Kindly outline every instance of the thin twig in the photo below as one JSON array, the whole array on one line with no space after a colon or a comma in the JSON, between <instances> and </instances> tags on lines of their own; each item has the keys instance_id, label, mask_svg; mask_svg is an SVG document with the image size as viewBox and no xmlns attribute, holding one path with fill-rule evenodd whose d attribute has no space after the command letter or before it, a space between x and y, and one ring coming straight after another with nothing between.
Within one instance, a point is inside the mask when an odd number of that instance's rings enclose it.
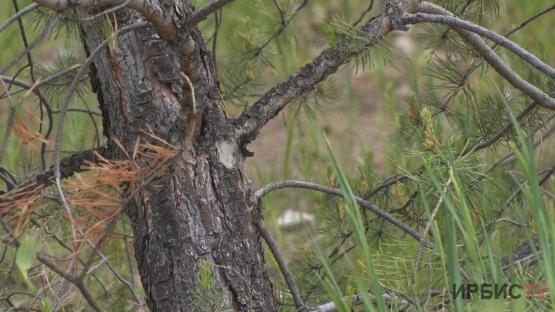
<instances>
[{"instance_id":1,"label":"thin twig","mask_svg":"<svg viewBox=\"0 0 555 312\"><path fill-rule=\"evenodd\" d=\"M1 69L0 70L0 75L4 74L8 71L15 65L24 57L26 56L47 37L58 22L59 22L60 18L59 14L57 14L53 17L52 17L46 26L36 39L28 45L28 47L11 61L8 65Z\"/></svg>"},{"instance_id":2,"label":"thin twig","mask_svg":"<svg viewBox=\"0 0 555 312\"><path fill-rule=\"evenodd\" d=\"M42 98L45 98L41 95L39 90L36 91L39 97L40 122L38 127L38 131L41 135L43 130L44 116L44 111L43 109L45 106L48 114L49 125L47 131L45 135L45 141L48 140L50 133L52 129L52 121L51 108L49 104ZM29 47L27 36L23 22L21 16L18 20L19 27L22 40L25 49L28 49ZM32 58L30 50L27 54L28 65L30 78L33 84L36 82L34 72L34 64ZM46 170L46 160L45 156L46 142L41 142L41 160L42 170ZM18 0L12 0L16 13L20 12L19 11Z\"/></svg>"},{"instance_id":3,"label":"thin twig","mask_svg":"<svg viewBox=\"0 0 555 312\"><path fill-rule=\"evenodd\" d=\"M259 220L254 220L254 224L255 224L259 232L266 242L279 267L285 281L289 289L297 310L298 311L305 311L305 306L299 290L292 274L289 270L287 266L286 262L283 256L280 251L279 247L277 243L274 239L261 218L257 219Z\"/></svg>"},{"instance_id":4,"label":"thin twig","mask_svg":"<svg viewBox=\"0 0 555 312\"><path fill-rule=\"evenodd\" d=\"M94 246L91 241L87 237L86 241L91 248L101 259L100 264L105 263L109 269L119 281L123 283L128 289L134 300L137 304L141 303L138 297L134 288L131 283L121 276L110 261L108 257L101 252L99 246L103 240L102 238L97 245L98 246ZM92 271L94 269L90 268L88 271ZM131 280L133 277L131 274L130 276ZM89 272L85 273L89 275Z\"/></svg>"},{"instance_id":5,"label":"thin twig","mask_svg":"<svg viewBox=\"0 0 555 312\"><path fill-rule=\"evenodd\" d=\"M421 233L421 236L425 238L430 230L432 225L439 210L444 200L444 197L447 196L447 192L448 188L452 182L453 172L451 166L449 169L449 177L443 188L442 192L439 194L439 198L430 215L430 217L424 229ZM417 246L417 251L415 260L415 264L412 279L413 284L416 280L416 276L419 269L423 251L421 243Z\"/></svg>"},{"instance_id":6,"label":"thin twig","mask_svg":"<svg viewBox=\"0 0 555 312\"><path fill-rule=\"evenodd\" d=\"M502 217L504 218L499 218L494 220L489 223L491 223L495 224L496 223L504 222L512 224L518 227L523 227L526 225L507 217Z\"/></svg>"},{"instance_id":7,"label":"thin twig","mask_svg":"<svg viewBox=\"0 0 555 312\"><path fill-rule=\"evenodd\" d=\"M191 80L188 75L184 74L186 73L181 72L182 77L184 78L187 83L188 86L191 93L192 103L192 113L195 114L197 113L197 107L196 102L195 89Z\"/></svg>"},{"instance_id":8,"label":"thin twig","mask_svg":"<svg viewBox=\"0 0 555 312\"><path fill-rule=\"evenodd\" d=\"M397 183L403 182L409 179L409 176L405 174L398 174L390 177L386 179L383 183L371 190L367 192L363 195L361 197L365 199L368 199L384 190L388 189L388 188Z\"/></svg>"},{"instance_id":9,"label":"thin twig","mask_svg":"<svg viewBox=\"0 0 555 312\"><path fill-rule=\"evenodd\" d=\"M551 109L555 109L555 100L547 94L535 86L531 84L522 78L509 67L505 63L479 36L474 33L462 29L456 28L455 29L468 43L472 45L477 52L505 79L515 87L544 107ZM453 14L447 10L441 7L431 3L423 1L419 7L419 11L433 14L453 16Z\"/></svg>"},{"instance_id":10,"label":"thin twig","mask_svg":"<svg viewBox=\"0 0 555 312\"><path fill-rule=\"evenodd\" d=\"M80 68L80 64L75 64L54 74L41 80L40 80L33 84L28 83L21 80L25 85L17 85L23 89L21 89L10 93L6 92L0 96L0 100L5 98L19 93L25 91L35 92L35 89L42 87L45 85L55 81L68 74ZM5 76L1 76L4 81L12 83L12 78ZM15 82L19 80L13 80L13 83L16 84Z\"/></svg>"},{"instance_id":11,"label":"thin twig","mask_svg":"<svg viewBox=\"0 0 555 312\"><path fill-rule=\"evenodd\" d=\"M254 195L257 200L261 200L267 193L284 188L295 188L308 189L317 191L340 197L345 196L342 190L310 182L293 180L285 180L281 181L273 182L256 191ZM392 224L422 243L433 249L434 244L422 237L420 235L417 231L404 223L398 220L389 213L378 208L372 204L358 196L354 196L354 198L359 205L368 210Z\"/></svg>"},{"instance_id":12,"label":"thin twig","mask_svg":"<svg viewBox=\"0 0 555 312\"><path fill-rule=\"evenodd\" d=\"M375 1L373 0L371 0L367 8L359 17L352 25L354 27L358 26L358 25L363 19L366 15L367 14L373 9L373 6Z\"/></svg>"},{"instance_id":13,"label":"thin twig","mask_svg":"<svg viewBox=\"0 0 555 312\"><path fill-rule=\"evenodd\" d=\"M79 290L87 302L91 307L93 309L97 312L101 312L102 311L92 296L83 283L82 279L79 279L72 275L67 273L62 269L52 263L41 254L37 254L37 259L47 267L56 273L69 282L75 285Z\"/></svg>"},{"instance_id":14,"label":"thin twig","mask_svg":"<svg viewBox=\"0 0 555 312\"><path fill-rule=\"evenodd\" d=\"M360 196L365 199L368 199L398 183L402 183L410 179L410 176L423 174L422 167L411 174L398 174L388 177L383 183ZM491 138L483 142L479 142L470 148L465 148L459 153L459 157L467 155L474 152L474 153L491 146L510 131L514 126L511 121L509 122ZM521 120L532 111L537 104L536 103L532 103L525 108L517 117L517 120ZM508 161L512 154L511 154L499 160L491 167L486 171L489 172L500 165ZM543 140L555 132L555 127L550 128L543 137ZM536 141L534 146L538 145L540 141Z\"/></svg>"},{"instance_id":15,"label":"thin twig","mask_svg":"<svg viewBox=\"0 0 555 312\"><path fill-rule=\"evenodd\" d=\"M502 208L498 212L494 220L486 225L486 231L491 231L496 224L497 220L501 219L502 216L509 205L523 190L524 185L528 183L526 182L521 183L505 202ZM539 184L540 186L547 182L550 177L555 173L555 165L554 165L546 171L538 173L538 176L543 173L543 177L540 178Z\"/></svg>"},{"instance_id":16,"label":"thin twig","mask_svg":"<svg viewBox=\"0 0 555 312\"><path fill-rule=\"evenodd\" d=\"M70 112L77 112L84 113L88 114L102 117L102 115L100 112L92 111L86 109L74 108L69 108L65 111ZM53 109L52 114L58 114L62 112L59 110L54 110Z\"/></svg>"},{"instance_id":17,"label":"thin twig","mask_svg":"<svg viewBox=\"0 0 555 312\"><path fill-rule=\"evenodd\" d=\"M214 66L215 76L217 76L218 71L217 56L216 58L217 52L217 48L216 50L217 44L218 34L221 26L223 17L223 13L222 9L219 10L214 12L215 21L215 25L213 34L211 38L206 42L208 42L212 41L212 59Z\"/></svg>"},{"instance_id":18,"label":"thin twig","mask_svg":"<svg viewBox=\"0 0 555 312\"><path fill-rule=\"evenodd\" d=\"M20 10L13 15L3 23L0 26L0 32L2 31L14 22L29 13L35 10L39 7L39 4L35 3L33 3Z\"/></svg>"},{"instance_id":19,"label":"thin twig","mask_svg":"<svg viewBox=\"0 0 555 312\"><path fill-rule=\"evenodd\" d=\"M205 19L211 14L228 4L235 0L214 0L203 6L197 10L189 17L185 23L188 27L192 27Z\"/></svg>"},{"instance_id":20,"label":"thin twig","mask_svg":"<svg viewBox=\"0 0 555 312\"><path fill-rule=\"evenodd\" d=\"M523 28L529 23L540 17L545 14L555 9L555 4L535 14L523 22L519 25L515 27L504 36L508 37L517 31ZM495 48L495 44L494 46L491 48Z\"/></svg>"},{"instance_id":21,"label":"thin twig","mask_svg":"<svg viewBox=\"0 0 555 312\"><path fill-rule=\"evenodd\" d=\"M520 58L552 78L555 78L555 69L542 61L534 55L507 38L496 33L484 27L459 18L455 16L430 14L420 12L413 14L408 14L403 17L403 23L412 24L427 22L444 24L459 29L463 29L480 35L489 39L513 52L520 57Z\"/></svg>"},{"instance_id":22,"label":"thin twig","mask_svg":"<svg viewBox=\"0 0 555 312\"><path fill-rule=\"evenodd\" d=\"M53 128L52 110L51 106L47 100L38 89L34 88L33 84L11 77L0 75L0 81L7 82L14 85L18 86L35 94L38 98L40 105L46 109L48 120L48 127L44 136L45 141L41 142L41 161L42 169L45 170L46 168L45 152L46 148L46 140L48 140ZM13 93L9 93L9 88L8 86L7 94L8 98ZM41 118L41 130L42 128L42 116ZM0 154L0 159L2 156Z\"/></svg>"},{"instance_id":23,"label":"thin twig","mask_svg":"<svg viewBox=\"0 0 555 312\"><path fill-rule=\"evenodd\" d=\"M126 1L122 3L111 8L105 10L93 16L91 16L80 18L81 21L86 22L90 22L102 17L107 16L107 15L127 6L130 2L134 0L124 0Z\"/></svg>"},{"instance_id":24,"label":"thin twig","mask_svg":"<svg viewBox=\"0 0 555 312\"><path fill-rule=\"evenodd\" d=\"M513 162L516 158L514 154L515 153L511 153L494 162L486 171L485 173L487 174L494 170L496 168L502 165L506 165ZM542 134L541 138L537 139L533 144L533 148L535 149L545 140L555 133L555 125L552 125L547 131ZM551 119L555 118L555 115L553 115L549 118Z\"/></svg>"},{"instance_id":25,"label":"thin twig","mask_svg":"<svg viewBox=\"0 0 555 312\"><path fill-rule=\"evenodd\" d=\"M6 168L4 166L0 165L0 179L1 179L5 182L8 191L12 189L18 184L16 180L14 175Z\"/></svg>"},{"instance_id":26,"label":"thin twig","mask_svg":"<svg viewBox=\"0 0 555 312\"><path fill-rule=\"evenodd\" d=\"M507 124L500 130L495 134L488 139L482 142L478 142L470 148L464 150L460 153L459 157L467 155L473 152L481 150L490 146L494 144L509 133L514 127L514 124L511 122L507 122ZM533 102L533 103L527 106L516 118L519 122L525 118L529 114L537 107L537 103Z\"/></svg>"},{"instance_id":27,"label":"thin twig","mask_svg":"<svg viewBox=\"0 0 555 312\"><path fill-rule=\"evenodd\" d=\"M72 248L65 243L59 236L52 232L48 231L47 227L43 225L42 225L32 218L31 219L31 223L36 227L40 229L43 229L47 235L48 236L53 238L59 245L65 249L70 252L72 252ZM105 287L98 276L94 273L90 274L99 284L104 289L106 288ZM81 264L84 265L86 264L80 259L78 259ZM109 261L106 262L109 263Z\"/></svg>"},{"instance_id":28,"label":"thin twig","mask_svg":"<svg viewBox=\"0 0 555 312\"><path fill-rule=\"evenodd\" d=\"M286 29L292 21L297 15L307 4L309 0L305 0L299 5L298 5L288 18L284 22L283 18L278 29L261 44L251 49L249 52L255 58L260 56L265 49L269 47L270 43L281 35ZM245 78L230 89L232 90L225 94L225 99L233 98L234 94L244 87L252 81L252 79ZM282 9L276 3L276 7L281 17L284 14ZM256 96L261 96L259 95L253 95Z\"/></svg>"}]
</instances>

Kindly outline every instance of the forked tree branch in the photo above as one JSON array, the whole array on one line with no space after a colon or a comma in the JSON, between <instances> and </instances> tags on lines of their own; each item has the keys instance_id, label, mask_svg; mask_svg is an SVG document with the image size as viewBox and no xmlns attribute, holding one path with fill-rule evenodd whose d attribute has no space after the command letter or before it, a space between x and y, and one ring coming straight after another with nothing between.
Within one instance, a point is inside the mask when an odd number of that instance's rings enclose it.
<instances>
[{"instance_id":1,"label":"forked tree branch","mask_svg":"<svg viewBox=\"0 0 555 312\"><path fill-rule=\"evenodd\" d=\"M339 54L333 47L325 50L310 63L301 68L298 72L268 91L241 115L236 121L238 137L242 144L247 144L255 139L259 131L267 122L275 117L288 103L312 90L316 85L338 70L340 66L344 64L363 50L350 51L349 53ZM485 43L480 37L465 30L457 29L466 40L506 79L514 86L543 106L548 108L555 109L555 100L538 88L523 79L509 68ZM389 12L384 11L377 17L373 19L359 30L366 33L373 40L364 48L369 48L384 36L396 28L394 24L394 19ZM516 51L528 61L551 77L555 76L555 71L548 65L542 62L536 57L501 36L490 36L495 41ZM453 16L450 12L438 6L427 3L420 5L420 1L404 0L400 8L405 13L413 13L418 5L418 11L429 13ZM491 32L482 31L482 34L491 35ZM464 26L470 28L469 24L463 22Z\"/></svg>"},{"instance_id":2,"label":"forked tree branch","mask_svg":"<svg viewBox=\"0 0 555 312\"><path fill-rule=\"evenodd\" d=\"M344 64L360 53L376 44L385 35L395 29L395 17L385 10L380 15L370 20L367 24L360 28L361 32L366 33L369 38L368 43L363 48L340 52L334 47L325 50L311 62L307 64L294 74L268 91L251 106L243 112L239 118L235 120L239 141L243 144L247 144L255 139L262 127L279 113L290 102L308 93L318 84L334 73ZM414 13L421 0L402 0L398 10L409 13ZM351 40L347 38L343 40Z\"/></svg>"},{"instance_id":3,"label":"forked tree branch","mask_svg":"<svg viewBox=\"0 0 555 312\"><path fill-rule=\"evenodd\" d=\"M468 42L501 76L515 87L542 106L551 109L555 109L555 99L550 96L535 86L526 81L510 68L477 34L458 28L454 28L464 40ZM432 14L454 16L451 12L441 7L431 3L423 1L419 7L418 11Z\"/></svg>"}]
</instances>

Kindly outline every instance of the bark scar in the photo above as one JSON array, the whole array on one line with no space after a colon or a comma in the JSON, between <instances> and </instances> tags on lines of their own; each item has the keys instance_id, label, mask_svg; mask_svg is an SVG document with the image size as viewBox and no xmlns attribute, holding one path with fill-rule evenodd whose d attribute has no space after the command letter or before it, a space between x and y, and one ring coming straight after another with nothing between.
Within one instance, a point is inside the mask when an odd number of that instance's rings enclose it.
<instances>
[{"instance_id":1,"label":"bark scar","mask_svg":"<svg viewBox=\"0 0 555 312\"><path fill-rule=\"evenodd\" d=\"M219 162L223 164L227 169L233 169L236 165L235 161L234 152L235 150L234 145L227 141L220 141L216 143L216 147L218 152L218 156Z\"/></svg>"}]
</instances>

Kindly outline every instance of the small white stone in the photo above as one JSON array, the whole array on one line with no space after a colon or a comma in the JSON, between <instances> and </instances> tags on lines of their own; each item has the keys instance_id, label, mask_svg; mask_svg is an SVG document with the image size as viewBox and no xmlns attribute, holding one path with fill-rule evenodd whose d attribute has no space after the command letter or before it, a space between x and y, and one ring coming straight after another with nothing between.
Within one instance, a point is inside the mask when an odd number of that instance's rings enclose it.
<instances>
[{"instance_id":1,"label":"small white stone","mask_svg":"<svg viewBox=\"0 0 555 312\"><path fill-rule=\"evenodd\" d=\"M277 220L277 224L282 228L289 228L308 223L311 224L313 223L315 218L312 214L304 212L291 209L287 209L287 210L283 212Z\"/></svg>"}]
</instances>

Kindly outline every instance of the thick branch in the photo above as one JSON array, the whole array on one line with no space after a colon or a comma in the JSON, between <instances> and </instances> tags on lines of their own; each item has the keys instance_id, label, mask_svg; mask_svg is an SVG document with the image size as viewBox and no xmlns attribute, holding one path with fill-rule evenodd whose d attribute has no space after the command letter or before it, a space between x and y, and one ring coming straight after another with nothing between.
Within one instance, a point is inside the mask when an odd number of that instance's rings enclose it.
<instances>
[{"instance_id":1,"label":"thick branch","mask_svg":"<svg viewBox=\"0 0 555 312\"><path fill-rule=\"evenodd\" d=\"M335 47L326 49L310 63L301 68L298 72L291 76L268 91L250 107L235 121L237 126L237 131L240 140L244 145L255 139L259 131L267 122L275 117L287 104L309 92L319 83L337 71L339 67L347 62L355 56L361 53L376 43L385 35L394 30L393 19L388 12L383 11L381 15L371 20L359 30L368 34L369 39L368 44L361 48L348 51L340 51ZM403 0L400 9L404 12L413 13L420 2L418 0ZM349 42L342 42L337 45L344 45ZM343 40L352 40L348 38Z\"/></svg>"},{"instance_id":2,"label":"thick branch","mask_svg":"<svg viewBox=\"0 0 555 312\"><path fill-rule=\"evenodd\" d=\"M429 14L419 12L414 14L408 14L403 17L403 22L409 24L413 24L427 22L444 24L455 28L467 30L485 37L510 50L527 62L552 78L555 78L555 69L549 65L543 62L533 54L524 49L512 41L484 27L459 18L455 16Z\"/></svg>"},{"instance_id":3,"label":"thick branch","mask_svg":"<svg viewBox=\"0 0 555 312\"><path fill-rule=\"evenodd\" d=\"M317 191L340 197L344 196L343 191L339 189L304 181L288 180L283 181L279 181L271 183L256 191L254 195L257 200L261 200L267 193L284 188L295 188L308 189ZM424 238L414 229L402 222L398 220L389 213L380 209L371 203L357 196L353 197L360 206L372 212L395 226L411 236L423 244L429 247L434 247L433 243Z\"/></svg>"},{"instance_id":4,"label":"thick branch","mask_svg":"<svg viewBox=\"0 0 555 312\"><path fill-rule=\"evenodd\" d=\"M535 86L526 81L505 64L503 60L476 34L459 28L455 28L459 35L475 48L478 53L504 78L516 88L534 100L539 104L550 109L555 109L555 100L547 94ZM453 14L443 8L431 3L425 1L418 7L419 11L434 14L454 16Z\"/></svg>"}]
</instances>

